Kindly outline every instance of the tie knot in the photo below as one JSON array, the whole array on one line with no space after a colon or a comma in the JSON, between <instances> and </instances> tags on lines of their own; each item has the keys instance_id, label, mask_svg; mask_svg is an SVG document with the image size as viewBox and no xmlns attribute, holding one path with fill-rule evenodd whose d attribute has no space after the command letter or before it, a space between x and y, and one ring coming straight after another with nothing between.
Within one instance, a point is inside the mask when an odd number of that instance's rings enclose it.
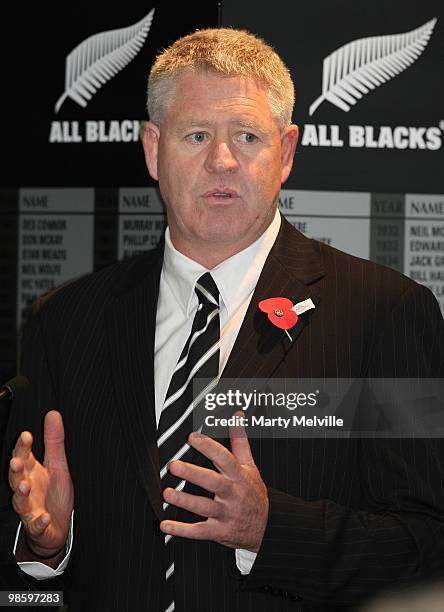
<instances>
[{"instance_id":1,"label":"tie knot","mask_svg":"<svg viewBox=\"0 0 444 612\"><path fill-rule=\"evenodd\" d=\"M208 272L200 277L196 283L195 288L196 293L198 297L200 303L211 303L217 306L219 305L219 292L217 286L214 281L210 273Z\"/></svg>"}]
</instances>

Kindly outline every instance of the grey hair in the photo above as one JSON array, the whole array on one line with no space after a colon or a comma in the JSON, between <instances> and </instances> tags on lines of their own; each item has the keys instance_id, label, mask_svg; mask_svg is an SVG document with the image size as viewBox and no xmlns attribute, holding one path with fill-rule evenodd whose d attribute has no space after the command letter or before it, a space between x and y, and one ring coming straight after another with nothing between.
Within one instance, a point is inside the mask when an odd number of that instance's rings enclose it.
<instances>
[{"instance_id":1,"label":"grey hair","mask_svg":"<svg viewBox=\"0 0 444 612\"><path fill-rule=\"evenodd\" d=\"M201 30L180 38L158 56L150 72L148 86L147 110L151 121L157 125L160 124L174 96L176 79L184 70L206 70L222 76L240 76L256 80L267 88L270 108L281 128L291 123L295 97L294 85L289 70L283 61L270 45L257 36L246 31L227 28Z\"/></svg>"}]
</instances>

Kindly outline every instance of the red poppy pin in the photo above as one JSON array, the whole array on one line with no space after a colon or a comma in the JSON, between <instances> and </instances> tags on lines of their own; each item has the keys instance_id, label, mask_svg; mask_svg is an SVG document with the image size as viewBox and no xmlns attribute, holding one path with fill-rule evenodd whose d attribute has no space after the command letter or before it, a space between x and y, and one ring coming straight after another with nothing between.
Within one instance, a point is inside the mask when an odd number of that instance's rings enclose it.
<instances>
[{"instance_id":1,"label":"red poppy pin","mask_svg":"<svg viewBox=\"0 0 444 612\"><path fill-rule=\"evenodd\" d=\"M294 305L290 299L282 297L275 297L262 300L259 304L260 310L268 315L268 318L272 324L279 328L284 330L291 342L292 339L288 331L290 329L297 323L299 315L306 311L315 307L313 301L309 298Z\"/></svg>"}]
</instances>

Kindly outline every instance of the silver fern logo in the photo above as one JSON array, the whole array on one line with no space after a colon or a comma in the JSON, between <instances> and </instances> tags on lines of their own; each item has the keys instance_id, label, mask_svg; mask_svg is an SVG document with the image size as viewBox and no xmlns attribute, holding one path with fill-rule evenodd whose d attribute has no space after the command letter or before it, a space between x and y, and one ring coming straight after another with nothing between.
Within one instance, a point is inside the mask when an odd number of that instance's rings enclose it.
<instances>
[{"instance_id":1,"label":"silver fern logo","mask_svg":"<svg viewBox=\"0 0 444 612\"><path fill-rule=\"evenodd\" d=\"M323 101L327 101L346 112L361 99L372 90L392 79L415 62L426 48L437 20L435 18L408 33L369 37L353 41L341 47L325 58L323 62L322 93L311 105L309 109L310 117Z\"/></svg>"},{"instance_id":2,"label":"silver fern logo","mask_svg":"<svg viewBox=\"0 0 444 612\"><path fill-rule=\"evenodd\" d=\"M57 114L67 97L71 99L82 107L86 107L96 92L134 59L141 49L145 42L153 19L154 8L145 17L133 25L119 29L102 32L89 37L72 50L66 58L65 67L65 91L55 104L55 111Z\"/></svg>"}]
</instances>

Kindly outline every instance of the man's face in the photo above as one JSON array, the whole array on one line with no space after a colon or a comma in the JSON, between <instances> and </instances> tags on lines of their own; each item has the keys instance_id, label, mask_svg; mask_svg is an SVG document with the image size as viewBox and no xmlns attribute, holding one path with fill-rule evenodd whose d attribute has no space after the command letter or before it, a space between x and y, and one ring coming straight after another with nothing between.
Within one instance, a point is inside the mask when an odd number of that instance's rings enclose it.
<instances>
[{"instance_id":1,"label":"man's face","mask_svg":"<svg viewBox=\"0 0 444 612\"><path fill-rule=\"evenodd\" d=\"M183 73L177 80L173 101L167 110L159 128L150 122L145 125L143 140L147 165L151 176L158 181L161 193L166 206L172 242L179 251L209 267L247 247L263 233L274 217L281 186L290 173L297 137L297 126L288 126L282 132L270 111L266 89L255 81L239 77L224 77L203 71Z\"/></svg>"}]
</instances>

